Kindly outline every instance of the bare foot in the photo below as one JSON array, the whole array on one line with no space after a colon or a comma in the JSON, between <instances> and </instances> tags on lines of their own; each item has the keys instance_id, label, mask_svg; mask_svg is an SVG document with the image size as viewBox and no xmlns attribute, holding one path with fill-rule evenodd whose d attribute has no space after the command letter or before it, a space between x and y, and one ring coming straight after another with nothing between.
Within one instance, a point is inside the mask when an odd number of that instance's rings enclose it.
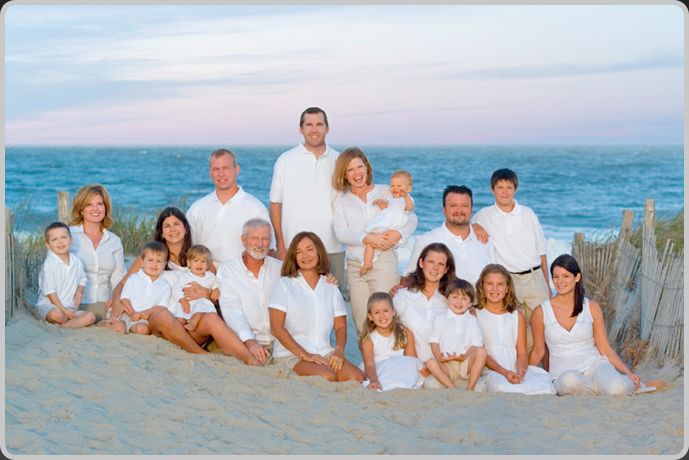
<instances>
[{"instance_id":1,"label":"bare foot","mask_svg":"<svg viewBox=\"0 0 689 460\"><path fill-rule=\"evenodd\" d=\"M189 322L188 321L185 325L184 323L184 328L189 331L194 331L196 328L196 324L193 324Z\"/></svg>"},{"instance_id":2,"label":"bare foot","mask_svg":"<svg viewBox=\"0 0 689 460\"><path fill-rule=\"evenodd\" d=\"M668 383L662 380L651 380L643 383L647 386L652 386L656 388L656 390L663 390L667 388L668 387Z\"/></svg>"}]
</instances>

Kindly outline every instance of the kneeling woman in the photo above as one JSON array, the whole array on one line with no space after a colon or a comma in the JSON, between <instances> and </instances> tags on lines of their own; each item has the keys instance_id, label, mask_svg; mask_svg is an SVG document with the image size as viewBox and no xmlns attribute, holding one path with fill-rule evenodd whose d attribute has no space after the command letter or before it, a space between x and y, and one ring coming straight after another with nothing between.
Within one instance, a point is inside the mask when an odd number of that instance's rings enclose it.
<instances>
[{"instance_id":1,"label":"kneeling woman","mask_svg":"<svg viewBox=\"0 0 689 460\"><path fill-rule=\"evenodd\" d=\"M608 341L603 316L599 304L584 297L584 290L581 270L575 258L567 254L558 257L551 263L550 272L558 295L534 309L531 319L531 324L534 337L534 346L530 358L531 363L539 363L547 345L550 354L549 371L554 379L558 394L589 394L620 395L631 394L640 387L640 378L630 371L610 345ZM644 389L653 389L644 385Z\"/></svg>"},{"instance_id":2,"label":"kneeling woman","mask_svg":"<svg viewBox=\"0 0 689 460\"><path fill-rule=\"evenodd\" d=\"M363 373L343 356L347 337L346 311L343 299L337 287L326 282L326 277L329 267L327 253L323 244L317 235L311 232L300 232L293 239L288 249L283 262L281 277L273 288L269 310L271 332L276 339L273 356L276 364L290 369L300 376L317 375L332 381L342 381L355 380L362 382L364 378ZM335 331L336 345L334 350L330 343L330 337L333 327Z\"/></svg>"},{"instance_id":3,"label":"kneeling woman","mask_svg":"<svg viewBox=\"0 0 689 460\"><path fill-rule=\"evenodd\" d=\"M484 267L476 284L477 304L475 311L483 337L484 345L488 353L485 376L487 391L529 394L554 394L555 390L552 383L552 378L547 371L535 366L528 366L527 339L526 320L517 305L514 287L509 272L500 264L489 264Z\"/></svg>"}]
</instances>

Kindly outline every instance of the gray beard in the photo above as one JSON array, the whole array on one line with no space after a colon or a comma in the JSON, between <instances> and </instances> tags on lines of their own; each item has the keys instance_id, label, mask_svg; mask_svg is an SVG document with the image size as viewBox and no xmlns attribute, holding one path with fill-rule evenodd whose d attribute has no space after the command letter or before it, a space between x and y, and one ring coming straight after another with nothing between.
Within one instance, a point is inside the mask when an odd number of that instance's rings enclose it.
<instances>
[{"instance_id":1,"label":"gray beard","mask_svg":"<svg viewBox=\"0 0 689 460\"><path fill-rule=\"evenodd\" d=\"M253 258L257 260L264 260L267 255L267 251L264 251L260 252L253 249L246 249L247 254L248 254Z\"/></svg>"}]
</instances>

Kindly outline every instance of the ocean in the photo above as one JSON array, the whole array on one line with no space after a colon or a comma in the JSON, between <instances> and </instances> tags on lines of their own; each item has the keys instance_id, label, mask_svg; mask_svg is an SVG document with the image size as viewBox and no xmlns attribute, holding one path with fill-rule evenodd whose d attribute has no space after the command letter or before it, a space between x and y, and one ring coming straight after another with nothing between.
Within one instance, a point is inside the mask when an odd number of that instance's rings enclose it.
<instances>
[{"instance_id":1,"label":"ocean","mask_svg":"<svg viewBox=\"0 0 689 460\"><path fill-rule=\"evenodd\" d=\"M569 250L574 232L584 232L587 236L602 235L619 230L623 209L633 209L636 223L642 220L645 199L655 199L657 217L672 217L683 208L683 146L400 146L370 147L362 146L373 166L375 183L388 183L390 173L397 169L406 169L413 174L413 195L419 223L416 233L422 233L443 223L442 192L447 184L467 185L474 192L474 212L493 203L489 178L495 169L507 167L517 172L519 180L516 200L534 209L540 220L548 243L549 258ZM114 206L154 215L165 206L176 205L184 211L195 200L213 190L206 165L209 153L217 147L200 146L196 147L27 147L13 146L5 150L5 206L13 208L22 207L22 218L18 223L20 231L36 231L56 218L56 197L58 191L68 191L72 195L84 184L98 182L108 187ZM268 205L273 163L279 154L292 146L229 146L236 153L241 170L237 181L244 189ZM348 146L332 145L339 151Z\"/></svg>"}]
</instances>

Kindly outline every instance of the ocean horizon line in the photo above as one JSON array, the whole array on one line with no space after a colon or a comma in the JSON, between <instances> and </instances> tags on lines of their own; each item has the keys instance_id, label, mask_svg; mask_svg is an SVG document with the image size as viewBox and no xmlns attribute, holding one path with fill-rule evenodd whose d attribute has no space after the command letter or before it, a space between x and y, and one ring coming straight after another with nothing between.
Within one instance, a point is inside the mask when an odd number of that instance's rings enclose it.
<instances>
[{"instance_id":1,"label":"ocean horizon line","mask_svg":"<svg viewBox=\"0 0 689 460\"><path fill-rule=\"evenodd\" d=\"M436 148L449 147L455 148L460 147L499 147L506 148L513 147L517 148L532 147L656 147L684 147L684 143L631 143L627 144L619 143L444 143L394 144L372 143L351 143L350 146L358 146L400 148L432 147ZM207 148L219 148L216 146L221 144L198 144L179 143L175 144L5 144L5 148L168 148L172 147ZM232 144L236 147L271 147L282 148L295 145L300 142L286 142L282 143L242 143ZM329 143L331 147L340 143Z\"/></svg>"}]
</instances>

